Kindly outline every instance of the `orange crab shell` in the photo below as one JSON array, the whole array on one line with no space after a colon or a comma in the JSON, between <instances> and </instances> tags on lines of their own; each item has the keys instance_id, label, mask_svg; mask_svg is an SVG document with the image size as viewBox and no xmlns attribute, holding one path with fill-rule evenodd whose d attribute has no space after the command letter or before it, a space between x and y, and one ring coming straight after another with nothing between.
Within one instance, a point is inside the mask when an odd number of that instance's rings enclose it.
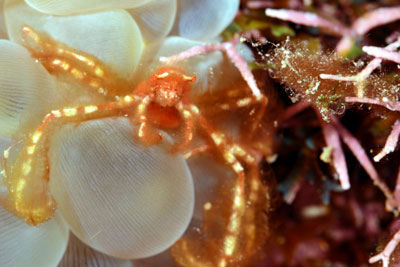
<instances>
[{"instance_id":1,"label":"orange crab shell","mask_svg":"<svg viewBox=\"0 0 400 267\"><path fill-rule=\"evenodd\" d=\"M155 101L149 105L146 113L150 122L155 125L165 129L174 129L179 127L182 121L179 113L175 106L178 101L182 101L185 104L189 103L190 94L189 93L191 88L187 81L195 82L196 78L195 76L186 76L182 69L170 66L166 66L159 69L148 79L141 83L135 91L135 94L143 97L154 92L155 96Z\"/></svg>"}]
</instances>

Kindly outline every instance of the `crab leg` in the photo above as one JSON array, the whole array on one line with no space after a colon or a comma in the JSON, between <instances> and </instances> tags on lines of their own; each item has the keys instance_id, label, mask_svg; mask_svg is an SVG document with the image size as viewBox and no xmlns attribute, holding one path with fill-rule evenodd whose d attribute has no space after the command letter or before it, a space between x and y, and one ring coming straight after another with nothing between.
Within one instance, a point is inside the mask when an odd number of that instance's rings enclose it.
<instances>
[{"instance_id":1,"label":"crab leg","mask_svg":"<svg viewBox=\"0 0 400 267\"><path fill-rule=\"evenodd\" d=\"M194 124L192 112L182 104L179 104L177 107L178 111L183 115L183 119L185 124L184 134L184 138L182 142L177 144L172 148L172 152L177 152L185 150L185 149L193 139L193 134Z\"/></svg>"},{"instance_id":2,"label":"crab leg","mask_svg":"<svg viewBox=\"0 0 400 267\"><path fill-rule=\"evenodd\" d=\"M52 218L56 208L56 204L49 191L48 185L49 177L49 164L47 154L49 137L57 122L67 123L68 122L81 122L86 120L102 118L114 115L117 111L130 106L141 99L133 95L128 95L119 101L98 105L92 105L74 108L66 108L53 111L47 114L37 129L25 140L22 148L18 153L12 165L9 169L5 169L3 173L8 189L8 199L1 200L2 204L18 217L22 218L29 224L38 225ZM7 148L4 155L6 161L10 155Z\"/></svg>"},{"instance_id":3,"label":"crab leg","mask_svg":"<svg viewBox=\"0 0 400 267\"><path fill-rule=\"evenodd\" d=\"M149 96L145 96L138 106L137 111L137 116L139 117L140 121L140 126L138 132L138 136L144 144L148 145L149 146L159 143L161 140L161 135L152 127L148 125L147 117L146 115L146 111L148 107L151 102L151 97Z\"/></svg>"},{"instance_id":4,"label":"crab leg","mask_svg":"<svg viewBox=\"0 0 400 267\"><path fill-rule=\"evenodd\" d=\"M187 159L188 159L193 156L207 151L211 148L208 144L204 144L206 145L202 145L191 150L184 154L184 158Z\"/></svg>"},{"instance_id":5,"label":"crab leg","mask_svg":"<svg viewBox=\"0 0 400 267\"><path fill-rule=\"evenodd\" d=\"M201 114L196 106L192 105L191 110L202 127L210 136L219 151L220 150L224 159L232 168L237 175L237 181L234 190L233 203L226 234L223 241L223 254L217 266L226 266L227 262L234 252L238 245L238 239L243 217L246 209L245 204L245 194L244 190L245 176L244 168L243 167L229 147L228 140L224 134L215 130Z\"/></svg>"},{"instance_id":6,"label":"crab leg","mask_svg":"<svg viewBox=\"0 0 400 267\"><path fill-rule=\"evenodd\" d=\"M100 60L93 56L84 52L74 49L56 41L45 35L38 34L31 26L24 26L22 29L22 35L24 40L29 44L28 48L34 57L39 60L42 65L52 74L66 74L92 88L102 95L114 97L128 94L131 90L128 82L120 78L108 67L103 64ZM124 88L122 92L117 92L116 88Z\"/></svg>"},{"instance_id":7,"label":"crab leg","mask_svg":"<svg viewBox=\"0 0 400 267\"><path fill-rule=\"evenodd\" d=\"M182 239L172 248L172 253L176 260L184 266L194 266L198 267L209 266L216 266L221 267L230 266L246 260L248 255L252 255L257 248L263 243L265 236L265 232L259 224L265 225L265 221L262 220L259 209L264 208L265 192L259 176L259 168L260 157L251 155L247 150L240 145L233 142L222 133L216 130L198 111L196 106L192 105L191 109L193 116L199 123L199 124L210 137L213 143L224 158L225 162L229 164L237 175L237 179L232 188L233 196L227 195L228 201L226 204L232 205L228 214L221 215L222 210L226 209L225 203L206 203L204 209L208 212L204 220L203 231L200 238L211 234L207 229L216 223L226 219L224 228L221 228L222 236L214 239L207 237L203 240L204 244L200 246L188 239ZM216 255L209 254L210 251L215 251L215 243L218 239L221 243L221 252ZM199 152L209 149L209 145L199 147ZM239 158L248 168L246 174L242 165L239 161ZM245 192L245 184L249 190Z\"/></svg>"}]
</instances>

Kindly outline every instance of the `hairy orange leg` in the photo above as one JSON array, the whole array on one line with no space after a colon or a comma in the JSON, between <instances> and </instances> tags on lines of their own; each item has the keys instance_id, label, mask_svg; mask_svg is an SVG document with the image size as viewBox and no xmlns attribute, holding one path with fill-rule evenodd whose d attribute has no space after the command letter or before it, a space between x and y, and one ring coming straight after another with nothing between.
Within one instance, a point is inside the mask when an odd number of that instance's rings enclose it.
<instances>
[{"instance_id":1,"label":"hairy orange leg","mask_svg":"<svg viewBox=\"0 0 400 267\"><path fill-rule=\"evenodd\" d=\"M191 112L200 125L210 137L213 143L222 156L225 162L230 165L234 172L236 173L237 177L233 191L233 196L232 205L227 227L225 230L225 234L222 241L222 254L218 260L218 266L226 266L226 265L237 249L238 237L239 239L238 233L241 226L244 214L246 209L244 200L245 196L244 188L245 180L245 176L244 169L230 148L229 141L223 133L216 131L200 113L197 107L191 104ZM207 264L203 265L202 263L192 260L196 257L191 256L189 251L185 252L187 258L183 261L190 261L184 264L188 266L193 264L193 266L207 266Z\"/></svg>"},{"instance_id":2,"label":"hairy orange leg","mask_svg":"<svg viewBox=\"0 0 400 267\"><path fill-rule=\"evenodd\" d=\"M208 93L202 96L200 96L198 102L200 106L207 105L207 109L205 111L207 117L212 117L218 114L222 114L227 112L231 112L247 108L251 108L248 117L246 121L246 129L243 133L242 139L247 140L251 140L256 133L256 131L260 126L265 114L266 109L268 105L268 101L266 97L259 99L252 95L249 95L247 91L243 87L239 87L226 91L214 93Z\"/></svg>"},{"instance_id":3,"label":"hairy orange leg","mask_svg":"<svg viewBox=\"0 0 400 267\"><path fill-rule=\"evenodd\" d=\"M266 102L260 105L260 102L251 97L245 97L236 99L220 105L212 105L212 108L208 109L207 117L212 117L223 116L227 114L237 110L246 109L244 114L241 110L237 115L245 114L245 119L242 123L239 124L240 134L240 141L254 148L253 150L263 150L268 154L267 150L263 149L264 146L267 146L265 139L259 139L262 135L262 126L265 125L264 117L267 106Z\"/></svg>"},{"instance_id":4,"label":"hairy orange leg","mask_svg":"<svg viewBox=\"0 0 400 267\"><path fill-rule=\"evenodd\" d=\"M252 122L250 124L249 131L246 132L250 139L254 134L256 130L259 126L265 113L265 111L267 107L268 102L266 98L258 99L251 97L247 96L249 97L244 97L232 102L232 101L224 103L219 104L217 107L222 110L228 111L232 111L243 108L252 106L253 105L260 104L260 106L256 112L252 112L250 119L252 119Z\"/></svg>"},{"instance_id":5,"label":"hairy orange leg","mask_svg":"<svg viewBox=\"0 0 400 267\"><path fill-rule=\"evenodd\" d=\"M2 204L18 217L23 218L28 224L37 225L42 223L52 218L56 208L56 204L49 191L48 185L49 177L49 167L47 155L48 147L48 142L52 129L58 124L80 122L92 119L96 119L118 115L119 111L129 107L141 100L136 95L128 95L118 101L106 104L96 105L91 105L74 108L66 108L50 112L43 120L37 129L24 142L22 149L18 153L10 169L6 168L4 174L8 187L9 199L3 200ZM8 149L3 157L7 160L8 156Z\"/></svg>"},{"instance_id":6,"label":"hairy orange leg","mask_svg":"<svg viewBox=\"0 0 400 267\"><path fill-rule=\"evenodd\" d=\"M175 153L176 152L184 151L192 141L193 137L193 132L194 124L193 117L192 113L188 107L183 107L185 106L181 103L177 106L178 111L182 114L184 124L185 124L183 140L179 143L175 144L171 151Z\"/></svg>"},{"instance_id":7,"label":"hairy orange leg","mask_svg":"<svg viewBox=\"0 0 400 267\"><path fill-rule=\"evenodd\" d=\"M138 106L137 110L137 114L140 120L140 125L138 133L138 136L144 144L150 146L159 143L161 140L161 136L154 128L154 127L148 125L148 120L146 114L145 114L147 109L151 102L151 97L146 95Z\"/></svg>"},{"instance_id":8,"label":"hairy orange leg","mask_svg":"<svg viewBox=\"0 0 400 267\"><path fill-rule=\"evenodd\" d=\"M52 74L60 75L67 75L76 80L88 85L102 95L111 97L113 99L130 93L131 87L128 82L120 78L108 67L103 64L100 60L85 52L74 49L52 39L44 34L40 34L29 26L22 27L22 35L27 44L32 56L40 61L43 66Z\"/></svg>"},{"instance_id":9,"label":"hairy orange leg","mask_svg":"<svg viewBox=\"0 0 400 267\"><path fill-rule=\"evenodd\" d=\"M258 167L259 160L249 153L242 147L238 144L234 143L223 134L215 130L208 122L208 121L199 114L196 117L202 127L211 138L214 145L223 156L224 160L229 164L237 175L237 179L230 190L226 191L221 197L223 201L219 198L215 205L207 203L205 208L209 215L206 214L203 223L203 231L199 236L191 238L184 237L173 247L172 252L175 259L183 266L193 266L197 267L210 266L237 266L238 262L246 262L251 255L261 246L265 238L266 219L262 211L267 200L265 198L266 194L260 180ZM248 170L245 171L238 159L240 159L248 166ZM211 147L208 145L199 147L199 152ZM223 232L223 237L216 237L214 233L220 233ZM263 229L261 233L259 229Z\"/></svg>"},{"instance_id":10,"label":"hairy orange leg","mask_svg":"<svg viewBox=\"0 0 400 267\"><path fill-rule=\"evenodd\" d=\"M233 203L225 237L223 241L223 255L219 261L218 266L226 266L226 263L233 254L237 246L238 238L238 231L241 227L242 219L245 211L244 194L245 174L244 169L234 154L230 149L228 140L224 134L216 131L212 127L205 118L199 114L197 119L204 130L210 135L211 139L223 156L224 160L229 164L237 175L237 182L234 188L233 199Z\"/></svg>"},{"instance_id":11,"label":"hairy orange leg","mask_svg":"<svg viewBox=\"0 0 400 267\"><path fill-rule=\"evenodd\" d=\"M245 241L242 245L242 254L250 256L255 254L257 250L265 241L266 236L268 232L267 223L267 217L265 213L270 207L270 201L268 198L268 193L260 179L259 164L252 164L249 169L248 182L248 192L246 202L248 205L243 221L242 234Z\"/></svg>"},{"instance_id":12,"label":"hairy orange leg","mask_svg":"<svg viewBox=\"0 0 400 267\"><path fill-rule=\"evenodd\" d=\"M188 159L193 156L198 154L203 153L211 149L211 146L207 144L205 144L194 148L184 154L184 158L187 159Z\"/></svg>"},{"instance_id":13,"label":"hairy orange leg","mask_svg":"<svg viewBox=\"0 0 400 267\"><path fill-rule=\"evenodd\" d=\"M209 122L200 114L198 108L193 105L191 107L192 111L195 115L201 126L207 133L210 137L216 147L220 152L225 161L232 167L233 171L237 174L240 187L244 189L243 185L244 183L244 170L241 164L236 157L232 150L232 146L229 139L221 132L215 130Z\"/></svg>"}]
</instances>

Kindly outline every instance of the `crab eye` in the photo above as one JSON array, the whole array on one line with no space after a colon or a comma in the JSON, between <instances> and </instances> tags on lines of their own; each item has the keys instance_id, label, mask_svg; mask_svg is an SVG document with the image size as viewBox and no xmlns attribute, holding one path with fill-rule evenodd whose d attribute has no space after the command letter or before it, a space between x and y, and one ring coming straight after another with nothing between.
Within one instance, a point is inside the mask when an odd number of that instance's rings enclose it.
<instances>
[{"instance_id":1,"label":"crab eye","mask_svg":"<svg viewBox=\"0 0 400 267\"><path fill-rule=\"evenodd\" d=\"M169 74L168 72L165 72L163 73L155 76L159 79L162 79L167 77Z\"/></svg>"},{"instance_id":2,"label":"crab eye","mask_svg":"<svg viewBox=\"0 0 400 267\"><path fill-rule=\"evenodd\" d=\"M184 81L186 81L195 82L196 80L196 76L188 76L184 75L182 76Z\"/></svg>"}]
</instances>

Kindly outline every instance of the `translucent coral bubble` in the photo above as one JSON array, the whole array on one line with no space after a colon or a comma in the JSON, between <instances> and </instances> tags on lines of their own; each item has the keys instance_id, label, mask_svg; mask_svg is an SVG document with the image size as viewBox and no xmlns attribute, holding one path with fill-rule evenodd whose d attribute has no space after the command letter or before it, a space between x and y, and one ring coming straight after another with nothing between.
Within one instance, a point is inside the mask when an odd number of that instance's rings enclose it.
<instances>
[{"instance_id":1,"label":"translucent coral bubble","mask_svg":"<svg viewBox=\"0 0 400 267\"><path fill-rule=\"evenodd\" d=\"M198 221L202 221L204 210L204 206L211 201L211 202L217 199L220 192L220 186L223 181L232 181L235 177L233 172L226 166L215 161L216 160L208 155L195 155L189 159L188 162L193 178L195 186L195 198L196 200L193 218Z\"/></svg>"},{"instance_id":2,"label":"translucent coral bubble","mask_svg":"<svg viewBox=\"0 0 400 267\"><path fill-rule=\"evenodd\" d=\"M182 156L169 154L167 141L158 146L145 147L131 138L138 131L132 127L128 119L120 118L84 122L79 125L66 125L52 137L50 153L50 187L60 211L77 237L95 249L113 257L129 259L147 257L158 253L168 248L183 234L192 216L194 203L194 190L191 175L185 161Z\"/></svg>"},{"instance_id":3,"label":"translucent coral bubble","mask_svg":"<svg viewBox=\"0 0 400 267\"><path fill-rule=\"evenodd\" d=\"M85 244L80 241L74 234L70 234L70 238L68 244L67 249L58 267L84 266L87 267L133 267L133 265L130 261L113 258L94 250Z\"/></svg>"},{"instance_id":4,"label":"translucent coral bubble","mask_svg":"<svg viewBox=\"0 0 400 267\"><path fill-rule=\"evenodd\" d=\"M152 0L106 0L108 1L100 0L40 0L25 0L31 7L36 9L41 12L50 14L61 15L69 15L71 14L82 13L100 11L105 9L122 8L126 9L130 8L134 8L143 5Z\"/></svg>"},{"instance_id":5,"label":"translucent coral bubble","mask_svg":"<svg viewBox=\"0 0 400 267\"><path fill-rule=\"evenodd\" d=\"M42 119L55 103L57 98L55 82L54 80L43 67L32 58L27 50L19 45L6 40L0 40L0 135L14 137L20 131L27 131L33 129Z\"/></svg>"},{"instance_id":6,"label":"translucent coral bubble","mask_svg":"<svg viewBox=\"0 0 400 267\"><path fill-rule=\"evenodd\" d=\"M95 13L71 16L53 16L40 13L30 7L20 0L6 0L5 7L5 17L8 33L11 40L19 43L24 44L22 37L22 26L27 25L32 27L41 34L46 34L55 40L66 44L71 47L88 53L96 57L109 66L116 72L124 78L128 78L132 75L136 68L142 51L142 36L138 26L129 13L124 10L111 10Z\"/></svg>"},{"instance_id":7,"label":"translucent coral bubble","mask_svg":"<svg viewBox=\"0 0 400 267\"><path fill-rule=\"evenodd\" d=\"M177 0L153 0L147 4L140 7L128 10L132 15L139 26L143 35L144 39L148 42L163 38L169 33L172 27L175 20L177 8Z\"/></svg>"},{"instance_id":8,"label":"translucent coral bubble","mask_svg":"<svg viewBox=\"0 0 400 267\"><path fill-rule=\"evenodd\" d=\"M53 220L38 227L29 226L21 220L15 217L0 207L0 266L15 267L27 266L38 267L49 267L56 266L62 257L67 246L69 231L64 221L57 215Z\"/></svg>"},{"instance_id":9,"label":"translucent coral bubble","mask_svg":"<svg viewBox=\"0 0 400 267\"><path fill-rule=\"evenodd\" d=\"M239 8L239 0L221 0L217 1L213 0L178 0L178 8L177 19L174 26L173 34L191 39L200 40L206 40L214 38L226 28L233 20Z\"/></svg>"}]
</instances>

